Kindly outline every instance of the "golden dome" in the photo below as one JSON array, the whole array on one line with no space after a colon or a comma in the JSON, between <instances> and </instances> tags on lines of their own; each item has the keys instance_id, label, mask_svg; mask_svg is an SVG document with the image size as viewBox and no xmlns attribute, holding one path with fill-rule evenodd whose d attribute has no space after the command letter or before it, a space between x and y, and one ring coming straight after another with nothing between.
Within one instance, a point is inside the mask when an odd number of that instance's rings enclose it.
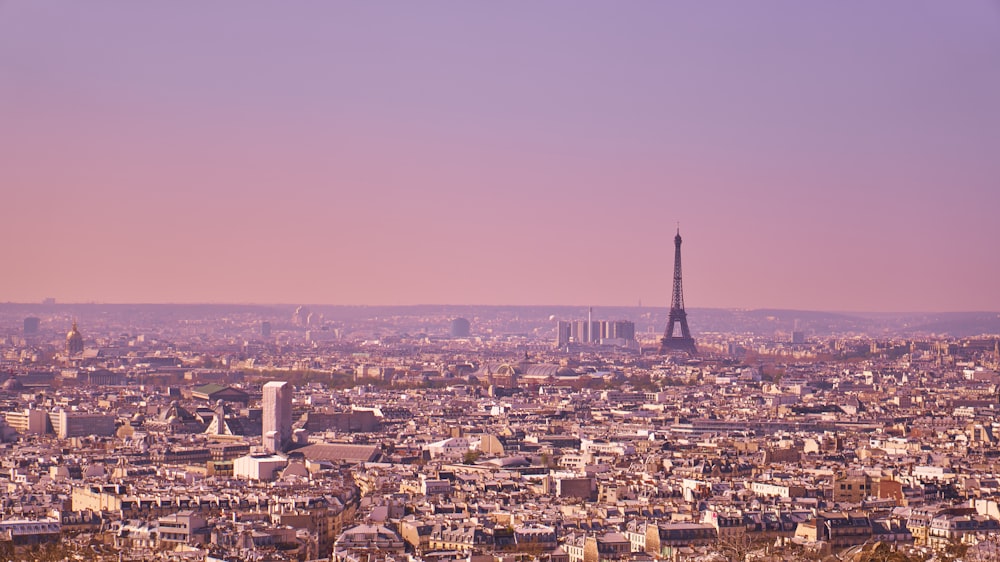
<instances>
[{"instance_id":1,"label":"golden dome","mask_svg":"<svg viewBox=\"0 0 1000 562\"><path fill-rule=\"evenodd\" d=\"M72 328L67 334L66 343L67 341L67 352L72 355L83 353L84 345L83 337L78 330L76 322L74 321Z\"/></svg>"}]
</instances>

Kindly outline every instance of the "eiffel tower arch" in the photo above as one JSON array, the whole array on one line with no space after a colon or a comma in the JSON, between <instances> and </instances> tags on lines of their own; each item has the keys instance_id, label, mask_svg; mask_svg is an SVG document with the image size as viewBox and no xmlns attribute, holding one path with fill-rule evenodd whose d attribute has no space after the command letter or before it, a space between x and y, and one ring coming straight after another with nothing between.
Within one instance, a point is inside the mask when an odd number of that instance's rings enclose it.
<instances>
[{"instance_id":1,"label":"eiffel tower arch","mask_svg":"<svg viewBox=\"0 0 1000 562\"><path fill-rule=\"evenodd\" d=\"M696 345L690 333L684 303L682 285L681 250L682 239L678 230L674 239L675 251L673 283L672 297L667 326L663 338L661 338L660 353L665 354L673 352L684 352L694 356L697 352ZM679 333L675 332L675 326L679 326Z\"/></svg>"}]
</instances>

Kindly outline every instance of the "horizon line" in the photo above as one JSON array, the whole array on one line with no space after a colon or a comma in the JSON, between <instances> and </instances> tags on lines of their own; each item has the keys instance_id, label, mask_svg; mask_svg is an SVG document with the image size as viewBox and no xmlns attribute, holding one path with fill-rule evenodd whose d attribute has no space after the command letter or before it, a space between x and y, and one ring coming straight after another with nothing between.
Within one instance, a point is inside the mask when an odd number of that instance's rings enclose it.
<instances>
[{"instance_id":1,"label":"horizon line","mask_svg":"<svg viewBox=\"0 0 1000 562\"><path fill-rule=\"evenodd\" d=\"M167 301L157 302L142 302L58 301L53 303L8 301L0 302L0 306L12 305L21 306L249 306L272 307L293 307L304 306L356 308L396 307L400 308L423 307L521 307L597 308L670 309L670 304L661 305L555 304L456 304L434 303L390 304L358 304L290 302L218 302L202 301L174 302ZM967 313L1000 314L999 310L981 309L922 310L842 310L811 308L794 308L767 306L694 306L685 310L765 311L821 313L834 314L952 314Z\"/></svg>"}]
</instances>

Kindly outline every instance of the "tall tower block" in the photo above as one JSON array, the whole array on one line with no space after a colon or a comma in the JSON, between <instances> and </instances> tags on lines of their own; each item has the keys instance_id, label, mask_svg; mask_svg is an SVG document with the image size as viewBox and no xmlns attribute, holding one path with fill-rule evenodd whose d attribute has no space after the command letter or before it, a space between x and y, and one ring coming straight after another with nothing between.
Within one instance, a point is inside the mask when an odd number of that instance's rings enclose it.
<instances>
[{"instance_id":1,"label":"tall tower block","mask_svg":"<svg viewBox=\"0 0 1000 562\"><path fill-rule=\"evenodd\" d=\"M594 326L592 318L593 307L588 308L587 329L587 342L592 343L596 341L596 339L594 336Z\"/></svg>"},{"instance_id":2,"label":"tall tower block","mask_svg":"<svg viewBox=\"0 0 1000 562\"><path fill-rule=\"evenodd\" d=\"M682 239L678 230L674 240L675 252L672 298L665 335L661 340L660 353L684 352L694 356L697 352L695 343L690 334L684 305L682 284L681 249ZM675 325L680 325L680 333L675 335Z\"/></svg>"},{"instance_id":3,"label":"tall tower block","mask_svg":"<svg viewBox=\"0 0 1000 562\"><path fill-rule=\"evenodd\" d=\"M263 385L262 410L262 431L264 448L269 452L278 452L283 450L290 440L292 431L292 387L287 381L269 381Z\"/></svg>"}]
</instances>

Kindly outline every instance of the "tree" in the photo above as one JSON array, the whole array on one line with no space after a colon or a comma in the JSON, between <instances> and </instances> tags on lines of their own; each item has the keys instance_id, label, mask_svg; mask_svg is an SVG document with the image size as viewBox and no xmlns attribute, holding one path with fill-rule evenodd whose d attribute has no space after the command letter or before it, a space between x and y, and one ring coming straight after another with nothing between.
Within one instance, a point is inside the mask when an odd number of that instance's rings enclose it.
<instances>
[{"instance_id":1,"label":"tree","mask_svg":"<svg viewBox=\"0 0 1000 562\"><path fill-rule=\"evenodd\" d=\"M978 541L975 545L968 547L964 555L964 560L971 562L1000 562L1000 536L990 534L984 537L979 537Z\"/></svg>"},{"instance_id":2,"label":"tree","mask_svg":"<svg viewBox=\"0 0 1000 562\"><path fill-rule=\"evenodd\" d=\"M908 554L900 550L891 544L883 542L878 542L866 548L855 557L856 562L919 562L927 559L923 556L915 553Z\"/></svg>"},{"instance_id":3,"label":"tree","mask_svg":"<svg viewBox=\"0 0 1000 562\"><path fill-rule=\"evenodd\" d=\"M718 553L724 556L727 562L746 562L753 552L758 551L763 552L768 543L768 539L745 532L738 532L736 533L727 533L720 535L717 541L716 546Z\"/></svg>"},{"instance_id":4,"label":"tree","mask_svg":"<svg viewBox=\"0 0 1000 562\"><path fill-rule=\"evenodd\" d=\"M955 562L962 560L969 548L969 545L962 543L956 539L952 539L945 548L938 553L938 558L944 562Z\"/></svg>"}]
</instances>

